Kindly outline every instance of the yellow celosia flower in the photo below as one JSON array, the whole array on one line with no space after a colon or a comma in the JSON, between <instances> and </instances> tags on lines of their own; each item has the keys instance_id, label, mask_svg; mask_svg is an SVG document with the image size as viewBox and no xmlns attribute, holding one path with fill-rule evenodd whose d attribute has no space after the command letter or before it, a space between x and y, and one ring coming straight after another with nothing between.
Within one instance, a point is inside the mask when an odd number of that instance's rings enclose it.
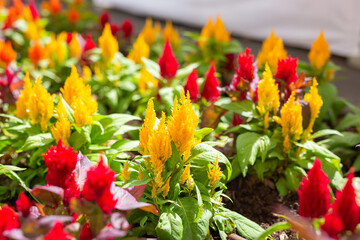
<instances>
[{"instance_id":1,"label":"yellow celosia flower","mask_svg":"<svg viewBox=\"0 0 360 240\"><path fill-rule=\"evenodd\" d=\"M272 72L276 72L278 61L286 58L287 54L287 52L285 51L283 43L281 38L275 35L273 30L272 30L268 38L263 42L261 51L258 53L257 60L258 66L260 69L264 67L266 63L268 63L270 67Z\"/></svg>"},{"instance_id":2,"label":"yellow celosia flower","mask_svg":"<svg viewBox=\"0 0 360 240\"><path fill-rule=\"evenodd\" d=\"M28 39L34 41L38 40L43 34L45 30L41 24L40 20L32 20L27 22L28 27L25 33L25 35L27 38Z\"/></svg>"},{"instance_id":3,"label":"yellow celosia flower","mask_svg":"<svg viewBox=\"0 0 360 240\"><path fill-rule=\"evenodd\" d=\"M33 87L29 77L29 73L27 72L26 71L24 82L24 89L22 90L20 90L20 95L16 103L16 116L22 119L24 119L28 117L29 115L29 102L30 98L33 94Z\"/></svg>"},{"instance_id":4,"label":"yellow celosia flower","mask_svg":"<svg viewBox=\"0 0 360 240\"><path fill-rule=\"evenodd\" d=\"M305 94L304 99L305 101L309 103L311 113L310 122L306 130L309 133L313 132L312 131L313 126L316 119L319 115L321 107L322 107L323 103L321 96L318 93L317 85L318 85L316 78L313 78L312 85L310 89L310 92Z\"/></svg>"},{"instance_id":5,"label":"yellow celosia flower","mask_svg":"<svg viewBox=\"0 0 360 240\"><path fill-rule=\"evenodd\" d=\"M149 58L150 52L150 48L149 46L144 39L143 35L141 33L136 40L133 45L133 48L129 53L127 57L127 58L132 60L136 63L138 64L142 64L142 57Z\"/></svg>"},{"instance_id":6,"label":"yellow celosia flower","mask_svg":"<svg viewBox=\"0 0 360 240\"><path fill-rule=\"evenodd\" d=\"M190 175L190 163L185 167L184 171L181 176L180 180L180 184L184 184L186 180L187 180Z\"/></svg>"},{"instance_id":7,"label":"yellow celosia flower","mask_svg":"<svg viewBox=\"0 0 360 240\"><path fill-rule=\"evenodd\" d=\"M172 177L169 177L165 184L162 188L162 196L165 198L168 194L170 189L170 185L169 185L171 178Z\"/></svg>"},{"instance_id":8,"label":"yellow celosia flower","mask_svg":"<svg viewBox=\"0 0 360 240\"><path fill-rule=\"evenodd\" d=\"M144 149L143 150L139 152L143 155L148 155L149 153L148 148L148 144L149 138L151 135L153 131L155 124L156 118L156 114L154 110L154 105L152 97L148 102L148 103L145 115L145 119L141 129L139 131L139 147Z\"/></svg>"},{"instance_id":9,"label":"yellow celosia flower","mask_svg":"<svg viewBox=\"0 0 360 240\"><path fill-rule=\"evenodd\" d=\"M290 140L296 141L299 140L301 135L303 131L302 124L303 119L302 114L302 108L300 104L295 101L295 93L294 90L288 100L281 109L281 118L275 116L274 118L282 127L282 134L284 138L283 147L284 145L284 152L287 153L291 149Z\"/></svg>"},{"instance_id":10,"label":"yellow celosia flower","mask_svg":"<svg viewBox=\"0 0 360 240\"><path fill-rule=\"evenodd\" d=\"M280 104L280 99L279 93L278 84L276 84L271 72L270 67L266 64L265 70L263 74L263 80L260 81L258 85L258 104L257 108L260 114L260 115L264 117L264 130L266 131L268 127L269 123L269 113L272 112L275 116Z\"/></svg>"},{"instance_id":11,"label":"yellow celosia flower","mask_svg":"<svg viewBox=\"0 0 360 240\"><path fill-rule=\"evenodd\" d=\"M64 62L67 56L67 51L68 53L66 40L64 40L61 36L60 38L60 34L57 38L53 32L50 37L50 41L46 46L47 52L48 50L48 55L50 62L50 66L54 68L57 63L61 63Z\"/></svg>"},{"instance_id":12,"label":"yellow celosia flower","mask_svg":"<svg viewBox=\"0 0 360 240\"><path fill-rule=\"evenodd\" d=\"M161 32L161 27L162 29L161 24L159 21L156 21L154 25L154 29L155 35L158 34L162 33ZM148 44L150 45L149 42Z\"/></svg>"},{"instance_id":13,"label":"yellow celosia flower","mask_svg":"<svg viewBox=\"0 0 360 240\"><path fill-rule=\"evenodd\" d=\"M172 23L169 21L167 21L164 29L163 30L163 40L166 42L168 39L171 43L171 45L175 48L173 49L178 49L180 42L180 38L178 33L176 29L174 29Z\"/></svg>"},{"instance_id":14,"label":"yellow celosia flower","mask_svg":"<svg viewBox=\"0 0 360 240\"><path fill-rule=\"evenodd\" d=\"M185 98L184 92L181 92L181 96L180 101L181 105L177 104L179 103L176 97L174 103L172 110L172 114L169 118L168 123L168 130L173 141L179 153L184 156L183 161L185 162L190 155L190 151L196 144L194 135L199 121L199 116L195 112L192 107L189 92Z\"/></svg>"},{"instance_id":15,"label":"yellow celosia flower","mask_svg":"<svg viewBox=\"0 0 360 240\"><path fill-rule=\"evenodd\" d=\"M160 26L158 25L156 25L157 29L153 28L152 24L152 20L151 18L147 18L145 24L144 28L142 30L139 35L142 35L144 40L148 45L152 45L155 41L156 30L157 31L159 31L158 27ZM161 30L161 27L160 28Z\"/></svg>"},{"instance_id":16,"label":"yellow celosia flower","mask_svg":"<svg viewBox=\"0 0 360 240\"><path fill-rule=\"evenodd\" d=\"M143 93L147 90L145 89L152 88L157 88L158 84L158 80L151 75L144 67L140 72L140 76L138 85L140 93L144 94Z\"/></svg>"},{"instance_id":17,"label":"yellow celosia flower","mask_svg":"<svg viewBox=\"0 0 360 240\"><path fill-rule=\"evenodd\" d=\"M102 34L99 38L99 48L101 49L101 53L103 60L105 60L106 63L110 62L114 57L115 53L117 53L119 50L118 46L118 42L114 36L112 35L111 28L109 23L108 22L105 26L105 27Z\"/></svg>"},{"instance_id":18,"label":"yellow celosia flower","mask_svg":"<svg viewBox=\"0 0 360 240\"><path fill-rule=\"evenodd\" d=\"M53 96L49 93L46 90L41 84L41 80L40 77L38 77L34 86L33 85L32 93L33 93L30 98L28 108L29 106L29 116L32 121L32 124L36 124L40 123L41 128L42 132L47 130L49 121L52 116L54 108L53 100Z\"/></svg>"},{"instance_id":19,"label":"yellow celosia flower","mask_svg":"<svg viewBox=\"0 0 360 240\"><path fill-rule=\"evenodd\" d=\"M130 174L131 172L129 170L129 165L128 160L127 160L121 173L121 175L124 181L128 181L130 178Z\"/></svg>"},{"instance_id":20,"label":"yellow celosia flower","mask_svg":"<svg viewBox=\"0 0 360 240\"><path fill-rule=\"evenodd\" d=\"M71 133L71 131L70 126L71 126L70 122L67 117L66 111L62 101L61 97L60 100L56 108L57 118L57 122L53 125L51 127L51 131L57 143L61 138L65 146L69 146L68 140L69 140Z\"/></svg>"},{"instance_id":21,"label":"yellow celosia flower","mask_svg":"<svg viewBox=\"0 0 360 240\"><path fill-rule=\"evenodd\" d=\"M77 126L81 127L92 123L92 116L96 113L97 109L97 102L91 96L76 99L74 106L73 104L74 111L74 115L75 121Z\"/></svg>"},{"instance_id":22,"label":"yellow celosia flower","mask_svg":"<svg viewBox=\"0 0 360 240\"><path fill-rule=\"evenodd\" d=\"M322 69L330 57L330 53L329 46L325 39L323 31L321 31L320 34L317 39L313 42L312 47L308 55L309 60L312 66L319 70Z\"/></svg>"},{"instance_id":23,"label":"yellow celosia flower","mask_svg":"<svg viewBox=\"0 0 360 240\"><path fill-rule=\"evenodd\" d=\"M208 172L208 179L210 180L209 184L212 189L221 178L222 172L218 164L218 154L216 157L216 161L212 168L209 167Z\"/></svg>"},{"instance_id":24,"label":"yellow celosia flower","mask_svg":"<svg viewBox=\"0 0 360 240\"><path fill-rule=\"evenodd\" d=\"M84 71L82 71L83 73L83 78L84 82L88 82L91 78L92 76L92 72L90 68L91 67L89 67L85 65L82 70Z\"/></svg>"},{"instance_id":25,"label":"yellow celosia flower","mask_svg":"<svg viewBox=\"0 0 360 240\"><path fill-rule=\"evenodd\" d=\"M69 42L70 57L73 58L80 58L82 51L82 49L78 41L77 37L77 33L72 33L72 38L70 44Z\"/></svg>"},{"instance_id":26,"label":"yellow celosia flower","mask_svg":"<svg viewBox=\"0 0 360 240\"><path fill-rule=\"evenodd\" d=\"M203 48L207 43L210 38L214 38L215 41L220 42L229 42L231 37L230 38L230 33L226 30L225 26L222 20L218 15L216 19L215 26L212 22L211 18L209 18L207 23L203 28L201 32L200 37L199 44L200 48Z\"/></svg>"}]
</instances>

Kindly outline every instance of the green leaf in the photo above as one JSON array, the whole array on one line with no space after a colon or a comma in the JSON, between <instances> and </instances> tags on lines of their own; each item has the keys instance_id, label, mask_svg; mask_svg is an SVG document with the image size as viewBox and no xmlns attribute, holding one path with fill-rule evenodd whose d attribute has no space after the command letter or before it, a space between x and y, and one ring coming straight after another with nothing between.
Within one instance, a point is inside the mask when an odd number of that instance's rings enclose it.
<instances>
[{"instance_id":1,"label":"green leaf","mask_svg":"<svg viewBox=\"0 0 360 240\"><path fill-rule=\"evenodd\" d=\"M149 59L147 59L143 57L142 60L147 71L154 77L158 79L160 79L161 78L160 73L160 69L159 65L155 62Z\"/></svg>"},{"instance_id":2,"label":"green leaf","mask_svg":"<svg viewBox=\"0 0 360 240\"><path fill-rule=\"evenodd\" d=\"M122 188L130 188L132 187L141 185L146 184L152 180L149 178L144 178L142 179L129 179L128 181L124 182L116 182L116 184Z\"/></svg>"},{"instance_id":3,"label":"green leaf","mask_svg":"<svg viewBox=\"0 0 360 240\"><path fill-rule=\"evenodd\" d=\"M274 233L278 231L283 230L291 229L291 224L287 222L279 222L271 226L262 232L261 235L256 238L256 240L266 240L268 236L269 236Z\"/></svg>"},{"instance_id":4,"label":"green leaf","mask_svg":"<svg viewBox=\"0 0 360 240\"><path fill-rule=\"evenodd\" d=\"M280 196L282 196L282 197L287 195L289 191L289 188L288 190L286 182L284 178L280 178L276 183L276 187L278 191Z\"/></svg>"},{"instance_id":5,"label":"green leaf","mask_svg":"<svg viewBox=\"0 0 360 240\"><path fill-rule=\"evenodd\" d=\"M316 120L319 122L321 122L332 106L336 98L337 94L337 89L333 84L329 83L323 83L318 86L319 95L322 97L323 102L323 106L322 106L319 114L319 118Z\"/></svg>"},{"instance_id":6,"label":"green leaf","mask_svg":"<svg viewBox=\"0 0 360 240\"><path fill-rule=\"evenodd\" d=\"M196 131L195 133L195 137L197 140L201 140L206 136L212 132L214 130L211 128L203 128L201 129Z\"/></svg>"},{"instance_id":7,"label":"green leaf","mask_svg":"<svg viewBox=\"0 0 360 240\"><path fill-rule=\"evenodd\" d=\"M0 117L3 117L8 118L12 120L16 123L24 123L24 122L23 120L12 115L5 114L1 114L0 112Z\"/></svg>"},{"instance_id":8,"label":"green leaf","mask_svg":"<svg viewBox=\"0 0 360 240\"><path fill-rule=\"evenodd\" d=\"M45 145L49 144L54 141L54 138L53 138L51 133L43 133L35 135L34 135L27 138L24 144L21 148L20 150L23 151L31 150L32 149L45 146Z\"/></svg>"},{"instance_id":9,"label":"green leaf","mask_svg":"<svg viewBox=\"0 0 360 240\"><path fill-rule=\"evenodd\" d=\"M268 150L270 144L270 140L268 136L250 132L248 132L238 136L236 141L237 155L238 160L240 165L240 169L242 169L242 174L245 178L249 165L254 165L256 159L259 152L261 155L262 161L265 161Z\"/></svg>"},{"instance_id":10,"label":"green leaf","mask_svg":"<svg viewBox=\"0 0 360 240\"><path fill-rule=\"evenodd\" d=\"M359 125L360 119L360 114L354 114L350 113L346 115L345 116L341 122L336 126L336 130L341 131L343 131L347 129L348 128L353 127L357 127Z\"/></svg>"},{"instance_id":11,"label":"green leaf","mask_svg":"<svg viewBox=\"0 0 360 240\"><path fill-rule=\"evenodd\" d=\"M316 143L312 141L307 141L304 143L294 143L298 146L306 149L310 151L314 154L320 157L328 158L333 159L340 159L339 157L326 148L321 146Z\"/></svg>"},{"instance_id":12,"label":"green leaf","mask_svg":"<svg viewBox=\"0 0 360 240\"><path fill-rule=\"evenodd\" d=\"M311 135L311 139L315 139L321 137L329 135L334 135L343 136L339 131L331 129L322 129L324 130L320 130L315 133Z\"/></svg>"},{"instance_id":13,"label":"green leaf","mask_svg":"<svg viewBox=\"0 0 360 240\"><path fill-rule=\"evenodd\" d=\"M167 212L164 212L160 215L158 224L156 227L156 231L158 239L162 239L167 240L167 239L172 240L179 240L183 239L183 229L182 220L178 214L174 212L169 212L167 209Z\"/></svg>"},{"instance_id":14,"label":"green leaf","mask_svg":"<svg viewBox=\"0 0 360 240\"><path fill-rule=\"evenodd\" d=\"M180 69L176 72L176 78L184 78L188 76L193 70L199 66L199 64L197 63L192 63L185 67Z\"/></svg>"},{"instance_id":15,"label":"green leaf","mask_svg":"<svg viewBox=\"0 0 360 240\"><path fill-rule=\"evenodd\" d=\"M259 116L256 110L255 105L252 101L248 100L244 100L240 102L230 102L232 103L218 105L218 103L215 103L215 105L227 110L234 112L245 117L254 118L252 117L257 117Z\"/></svg>"},{"instance_id":16,"label":"green leaf","mask_svg":"<svg viewBox=\"0 0 360 240\"><path fill-rule=\"evenodd\" d=\"M10 165L6 165L0 164L0 175L5 174L12 171L22 171L27 169L25 168L20 168L16 166Z\"/></svg>"},{"instance_id":17,"label":"green leaf","mask_svg":"<svg viewBox=\"0 0 360 240\"><path fill-rule=\"evenodd\" d=\"M230 162L226 157L224 154L212 147L204 143L201 143L197 145L191 150L191 154L189 160L189 162L190 160L192 165L204 166L204 165L208 166L209 162L215 163L216 159L217 155L218 157L218 161L225 164L227 168L228 174L227 179L229 180L232 173L231 163Z\"/></svg>"},{"instance_id":18,"label":"green leaf","mask_svg":"<svg viewBox=\"0 0 360 240\"><path fill-rule=\"evenodd\" d=\"M71 123L75 123L74 112L74 111L65 100L64 98L61 98L63 104L67 115L67 117L70 122Z\"/></svg>"}]
</instances>

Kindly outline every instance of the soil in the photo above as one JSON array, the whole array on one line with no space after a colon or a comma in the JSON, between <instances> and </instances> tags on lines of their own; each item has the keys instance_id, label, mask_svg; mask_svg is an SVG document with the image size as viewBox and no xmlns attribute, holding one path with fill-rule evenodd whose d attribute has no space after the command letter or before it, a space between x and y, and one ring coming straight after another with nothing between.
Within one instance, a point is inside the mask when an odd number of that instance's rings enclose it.
<instances>
[{"instance_id":1,"label":"soil","mask_svg":"<svg viewBox=\"0 0 360 240\"><path fill-rule=\"evenodd\" d=\"M237 212L257 223L263 228L267 228L276 223L285 220L274 215L276 206L282 205L288 208L292 213L297 214L298 204L298 197L296 193L292 193L284 197L279 197L277 191L274 186L274 183L270 180L266 179L262 182L255 178L247 177L246 179L238 178L228 183L228 189L226 193L233 201L232 203L229 199L224 200L227 208ZM284 231L280 231L273 234L273 238L276 240L297 240L295 231L289 230Z\"/></svg>"}]
</instances>

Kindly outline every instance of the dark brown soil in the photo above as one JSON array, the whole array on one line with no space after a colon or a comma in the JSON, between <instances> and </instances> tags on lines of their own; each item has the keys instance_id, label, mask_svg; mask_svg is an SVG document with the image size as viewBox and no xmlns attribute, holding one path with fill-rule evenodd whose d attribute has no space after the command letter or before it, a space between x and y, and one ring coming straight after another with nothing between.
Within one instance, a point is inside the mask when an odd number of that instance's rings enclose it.
<instances>
[{"instance_id":1,"label":"dark brown soil","mask_svg":"<svg viewBox=\"0 0 360 240\"><path fill-rule=\"evenodd\" d=\"M255 178L247 177L246 179L238 178L227 184L228 188L226 194L234 201L224 200L226 203L226 207L241 214L246 217L257 223L264 228L268 228L275 223L285 220L274 215L275 207L280 204L290 209L290 211L296 214L298 207L298 197L296 193L289 194L285 197L279 197L272 181L267 179L261 182ZM273 234L274 240L295 240L296 236L295 232L288 230L284 231L280 231Z\"/></svg>"}]
</instances>

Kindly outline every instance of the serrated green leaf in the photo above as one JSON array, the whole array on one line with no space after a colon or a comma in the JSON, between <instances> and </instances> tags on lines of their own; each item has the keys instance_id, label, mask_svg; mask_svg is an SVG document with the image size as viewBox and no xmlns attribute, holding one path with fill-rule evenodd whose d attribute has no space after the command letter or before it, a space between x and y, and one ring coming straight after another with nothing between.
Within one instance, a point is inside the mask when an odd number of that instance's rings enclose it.
<instances>
[{"instance_id":1,"label":"serrated green leaf","mask_svg":"<svg viewBox=\"0 0 360 240\"><path fill-rule=\"evenodd\" d=\"M40 133L42 134L33 135L28 137L25 142L23 146L21 147L20 151L25 151L40 147L42 147L45 145L49 144L54 141L54 138L53 138L51 133Z\"/></svg>"},{"instance_id":2,"label":"serrated green leaf","mask_svg":"<svg viewBox=\"0 0 360 240\"><path fill-rule=\"evenodd\" d=\"M268 236L269 236L274 233L278 231L283 230L291 229L291 224L287 222L278 222L268 228L261 233L262 234L255 239L258 240L266 240Z\"/></svg>"},{"instance_id":3,"label":"serrated green leaf","mask_svg":"<svg viewBox=\"0 0 360 240\"><path fill-rule=\"evenodd\" d=\"M183 236L183 229L182 220L178 214L174 212L167 211L162 213L159 218L158 224L156 227L156 231L158 239L160 240L164 239L165 240L169 239L170 240L180 240L184 239Z\"/></svg>"}]
</instances>

